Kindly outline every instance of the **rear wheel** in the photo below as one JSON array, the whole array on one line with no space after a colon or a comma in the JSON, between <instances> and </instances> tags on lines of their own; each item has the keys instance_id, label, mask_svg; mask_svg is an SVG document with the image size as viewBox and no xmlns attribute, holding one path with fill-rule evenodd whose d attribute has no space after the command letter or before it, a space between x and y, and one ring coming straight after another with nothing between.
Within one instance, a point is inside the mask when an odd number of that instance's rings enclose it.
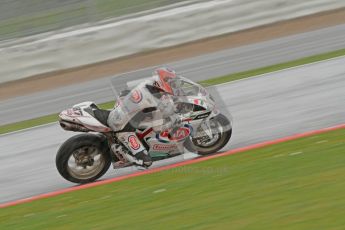
<instances>
[{"instance_id":1,"label":"rear wheel","mask_svg":"<svg viewBox=\"0 0 345 230\"><path fill-rule=\"evenodd\" d=\"M192 138L186 141L185 144L186 149L192 152L196 152L200 155L208 155L214 153L218 151L226 145L230 139L232 134L232 129L231 124L228 118L221 114L220 114L213 118L209 120L209 125L211 133L211 136L207 135L205 131L200 128L196 131L196 135Z\"/></svg>"},{"instance_id":2,"label":"rear wheel","mask_svg":"<svg viewBox=\"0 0 345 230\"><path fill-rule=\"evenodd\" d=\"M92 134L81 134L73 137L67 140L60 148L56 156L56 166L61 176L70 181L76 183L87 183L92 182L96 180L105 174L109 167L111 163L109 149L107 145L105 140L100 136Z\"/></svg>"}]
</instances>

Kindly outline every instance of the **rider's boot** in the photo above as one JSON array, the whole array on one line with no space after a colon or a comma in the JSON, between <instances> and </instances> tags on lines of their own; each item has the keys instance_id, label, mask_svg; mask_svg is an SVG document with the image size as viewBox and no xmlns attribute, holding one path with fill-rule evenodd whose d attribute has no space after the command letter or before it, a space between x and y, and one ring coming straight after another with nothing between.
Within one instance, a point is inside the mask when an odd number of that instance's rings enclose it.
<instances>
[{"instance_id":1,"label":"rider's boot","mask_svg":"<svg viewBox=\"0 0 345 230\"><path fill-rule=\"evenodd\" d=\"M125 157L131 162L132 162L137 165L147 168L152 165L152 160L150 156L144 146L134 132L122 132L117 134L120 141L127 147L128 151L125 151Z\"/></svg>"},{"instance_id":2,"label":"rider's boot","mask_svg":"<svg viewBox=\"0 0 345 230\"><path fill-rule=\"evenodd\" d=\"M151 156L148 154L146 150L142 150L144 151L141 151L135 154L134 157L140 162L143 167L147 168L151 166L153 161L152 160Z\"/></svg>"}]
</instances>

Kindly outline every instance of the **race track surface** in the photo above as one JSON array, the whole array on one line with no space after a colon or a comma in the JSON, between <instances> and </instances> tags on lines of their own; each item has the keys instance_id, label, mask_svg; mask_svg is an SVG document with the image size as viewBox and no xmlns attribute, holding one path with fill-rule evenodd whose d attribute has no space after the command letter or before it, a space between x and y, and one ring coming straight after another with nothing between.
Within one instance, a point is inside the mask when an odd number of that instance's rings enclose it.
<instances>
[{"instance_id":1,"label":"race track surface","mask_svg":"<svg viewBox=\"0 0 345 230\"><path fill-rule=\"evenodd\" d=\"M224 150L240 147L293 134L331 126L345 122L345 108L344 104L345 98L345 56L322 62L307 65L217 86L217 90L224 102L226 107L232 112L234 123L234 133L230 145L225 146ZM73 184L65 181L58 173L55 167L55 155L58 148L63 141L75 133L65 132L56 124L48 125L1 136L0 140L1 152L0 157L2 165L0 169L0 203L73 186ZM228 56L226 55L211 58L218 67L218 71L212 74L219 75L224 67L224 74L233 60L228 60ZM134 168L115 171L111 169L103 179L133 172ZM199 71L197 66L190 66L183 71L195 74L205 71L201 62ZM163 162L155 163L154 167L164 164L185 160L183 156ZM268 52L266 48L252 51L259 57ZM284 56L289 50L281 51L274 50L275 56ZM237 64L251 62L243 57L242 62L238 59ZM275 44L278 50L281 45ZM325 47L325 43L318 47ZM263 63L252 63L259 65Z\"/></svg>"},{"instance_id":2,"label":"race track surface","mask_svg":"<svg viewBox=\"0 0 345 230\"><path fill-rule=\"evenodd\" d=\"M345 47L345 24L308 32L268 41L225 50L172 63L167 64L186 76L191 79L197 81L232 73L270 65L312 55L340 49ZM94 101L98 103L114 100L114 95L110 86L110 77L84 83L15 98L9 99L1 102L0 107L0 125L33 118L44 115L55 113L82 101ZM146 69L132 72L121 76L117 76L119 82L123 82L150 76L154 66Z\"/></svg>"}]
</instances>

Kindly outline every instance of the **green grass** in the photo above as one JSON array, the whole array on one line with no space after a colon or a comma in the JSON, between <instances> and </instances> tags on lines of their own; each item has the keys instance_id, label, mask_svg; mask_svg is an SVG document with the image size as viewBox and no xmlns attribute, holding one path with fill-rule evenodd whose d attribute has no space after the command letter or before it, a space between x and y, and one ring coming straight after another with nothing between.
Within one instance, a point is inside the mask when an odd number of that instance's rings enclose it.
<instances>
[{"instance_id":1,"label":"green grass","mask_svg":"<svg viewBox=\"0 0 345 230\"><path fill-rule=\"evenodd\" d=\"M216 78L214 78L200 82L202 85L206 86L219 84L233 81L263 74L292 67L324 60L345 55L345 49L335 51L331 52L317 55L304 58L284 63L274 65L253 70L242 72L232 74ZM15 131L44 124L52 122L57 121L57 113L52 115L45 116L29 120L0 126L0 135L8 132ZM113 102L109 102L101 105L104 109L109 109L113 107Z\"/></svg>"},{"instance_id":2,"label":"green grass","mask_svg":"<svg viewBox=\"0 0 345 230\"><path fill-rule=\"evenodd\" d=\"M344 229L345 223L345 166L345 129L330 132L224 157L217 158L199 163L134 178L110 184L73 192L7 208L0 209L0 229L149 229L281 229Z\"/></svg>"}]
</instances>

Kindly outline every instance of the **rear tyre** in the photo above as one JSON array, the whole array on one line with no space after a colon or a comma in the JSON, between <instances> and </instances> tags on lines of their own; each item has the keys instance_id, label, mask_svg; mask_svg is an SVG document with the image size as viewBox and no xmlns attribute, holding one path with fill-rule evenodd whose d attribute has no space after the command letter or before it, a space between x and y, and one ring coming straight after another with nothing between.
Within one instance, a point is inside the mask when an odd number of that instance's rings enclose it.
<instances>
[{"instance_id":1,"label":"rear tyre","mask_svg":"<svg viewBox=\"0 0 345 230\"><path fill-rule=\"evenodd\" d=\"M197 137L191 138L185 142L185 146L188 151L197 153L200 155L207 155L215 153L224 147L229 141L231 137L232 133L232 128L231 123L228 118L223 115L224 114L220 114L210 120L210 123L213 137L211 139L205 135L197 135Z\"/></svg>"},{"instance_id":2,"label":"rear tyre","mask_svg":"<svg viewBox=\"0 0 345 230\"><path fill-rule=\"evenodd\" d=\"M56 166L61 176L65 178L65 179L74 183L80 183L80 184L92 182L104 175L109 168L111 163L109 149L107 145L106 139L98 135L90 134L80 134L70 138L62 144L57 153L56 158Z\"/></svg>"}]
</instances>

